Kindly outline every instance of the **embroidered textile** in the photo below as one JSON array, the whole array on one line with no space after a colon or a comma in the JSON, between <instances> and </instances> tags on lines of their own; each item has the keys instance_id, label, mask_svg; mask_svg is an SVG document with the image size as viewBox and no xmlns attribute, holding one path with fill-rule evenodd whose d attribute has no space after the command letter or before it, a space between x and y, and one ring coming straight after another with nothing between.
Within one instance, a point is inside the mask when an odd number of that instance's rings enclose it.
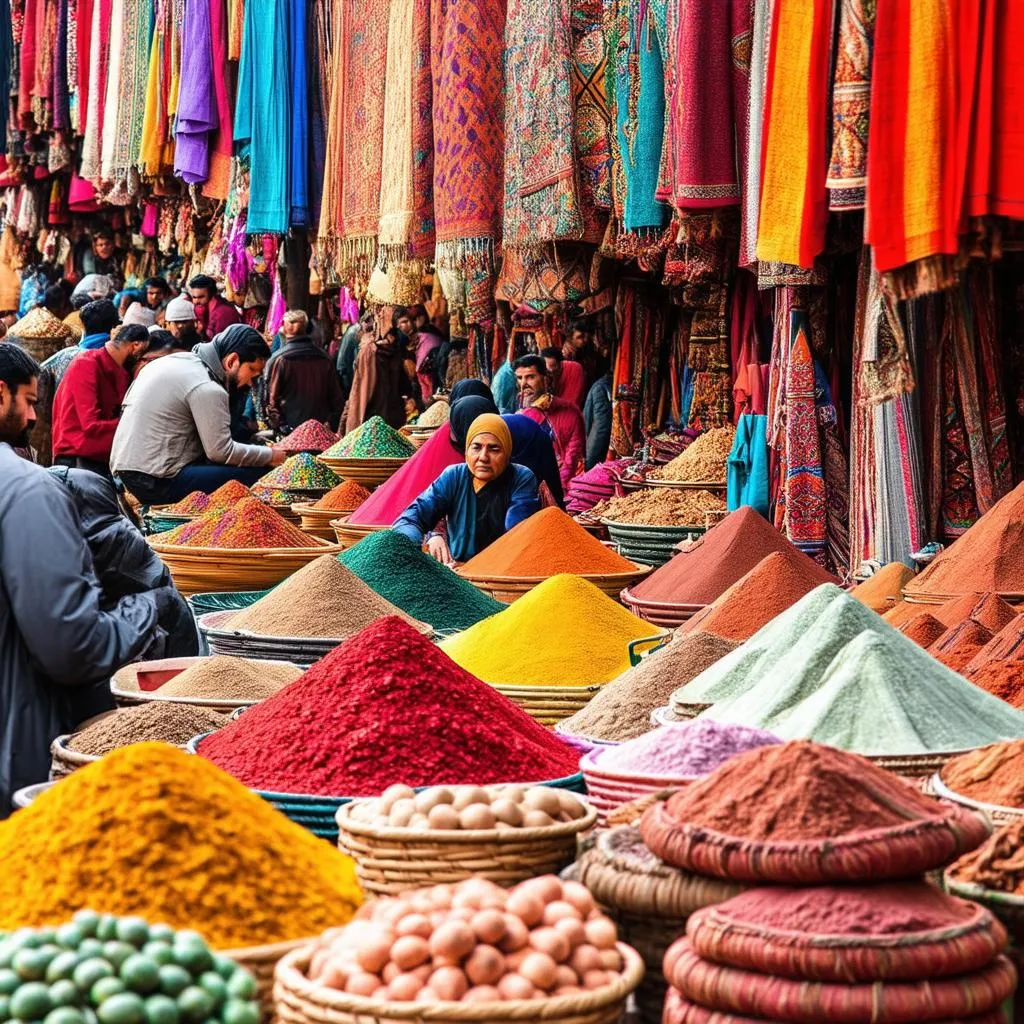
<instances>
[{"instance_id":1,"label":"embroidered textile","mask_svg":"<svg viewBox=\"0 0 1024 1024\"><path fill-rule=\"evenodd\" d=\"M740 266L752 268L757 264L756 249L759 217L762 134L762 121L767 82L767 64L771 19L771 0L753 0L750 66L746 102L745 134L738 139L742 169L741 174L743 186L741 193L742 218L739 262Z\"/></svg>"},{"instance_id":2,"label":"embroidered textile","mask_svg":"<svg viewBox=\"0 0 1024 1024\"><path fill-rule=\"evenodd\" d=\"M433 259L435 240L434 207L434 160L432 42L433 13L428 3L416 4L414 23L412 100L413 216L409 242L410 254L413 258L428 260Z\"/></svg>"}]
</instances>

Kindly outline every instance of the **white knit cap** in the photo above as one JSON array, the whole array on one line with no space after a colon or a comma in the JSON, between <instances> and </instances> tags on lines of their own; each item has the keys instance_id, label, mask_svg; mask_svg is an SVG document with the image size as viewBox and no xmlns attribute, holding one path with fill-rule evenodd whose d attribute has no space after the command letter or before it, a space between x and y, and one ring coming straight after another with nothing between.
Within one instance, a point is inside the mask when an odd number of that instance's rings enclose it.
<instances>
[{"instance_id":1,"label":"white knit cap","mask_svg":"<svg viewBox=\"0 0 1024 1024\"><path fill-rule=\"evenodd\" d=\"M196 319L196 315L194 305L187 299L183 297L176 297L169 302L166 308L164 318L166 322L182 322Z\"/></svg>"}]
</instances>

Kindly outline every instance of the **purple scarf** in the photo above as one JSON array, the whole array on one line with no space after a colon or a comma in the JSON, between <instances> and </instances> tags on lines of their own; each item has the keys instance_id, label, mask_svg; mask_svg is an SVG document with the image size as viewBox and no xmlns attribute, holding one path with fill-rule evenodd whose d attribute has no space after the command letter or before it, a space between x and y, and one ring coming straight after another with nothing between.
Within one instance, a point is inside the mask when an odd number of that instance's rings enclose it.
<instances>
[{"instance_id":1,"label":"purple scarf","mask_svg":"<svg viewBox=\"0 0 1024 1024\"><path fill-rule=\"evenodd\" d=\"M213 73L213 52L209 0L186 0L182 37L182 61L179 98L175 132L175 151L174 170L176 175L189 184L205 183L209 175L210 133L217 130L219 124Z\"/></svg>"}]
</instances>

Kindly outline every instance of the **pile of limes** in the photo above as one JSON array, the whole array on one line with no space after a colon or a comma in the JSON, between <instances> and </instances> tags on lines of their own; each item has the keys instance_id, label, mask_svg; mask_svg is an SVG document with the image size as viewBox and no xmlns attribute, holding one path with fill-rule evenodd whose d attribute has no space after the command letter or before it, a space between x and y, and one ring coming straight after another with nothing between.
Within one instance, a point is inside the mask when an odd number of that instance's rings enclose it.
<instances>
[{"instance_id":1,"label":"pile of limes","mask_svg":"<svg viewBox=\"0 0 1024 1024\"><path fill-rule=\"evenodd\" d=\"M261 1015L254 976L228 958L211 951L201 935L132 917L118 917L82 910L70 922L55 928L24 928L0 937L0 1022L41 1022L45 1024L259 1024Z\"/></svg>"}]
</instances>

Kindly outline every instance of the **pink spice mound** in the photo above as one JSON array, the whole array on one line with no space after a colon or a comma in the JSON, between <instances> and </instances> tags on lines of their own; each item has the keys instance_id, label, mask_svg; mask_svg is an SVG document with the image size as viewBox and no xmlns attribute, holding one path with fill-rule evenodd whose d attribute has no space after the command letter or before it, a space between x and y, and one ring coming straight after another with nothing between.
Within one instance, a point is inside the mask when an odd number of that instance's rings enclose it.
<instances>
[{"instance_id":1,"label":"pink spice mound","mask_svg":"<svg viewBox=\"0 0 1024 1024\"><path fill-rule=\"evenodd\" d=\"M576 774L579 754L487 684L457 666L439 648L396 617L388 617L370 625L332 651L294 682L199 744L199 753L250 787L277 792L342 796L375 796L396 782L414 786L469 783L481 785L505 782L534 783Z\"/></svg>"},{"instance_id":2,"label":"pink spice mound","mask_svg":"<svg viewBox=\"0 0 1024 1024\"><path fill-rule=\"evenodd\" d=\"M314 419L306 421L281 440L277 445L289 452L305 452L320 454L336 442L339 438L326 425Z\"/></svg>"}]
</instances>

